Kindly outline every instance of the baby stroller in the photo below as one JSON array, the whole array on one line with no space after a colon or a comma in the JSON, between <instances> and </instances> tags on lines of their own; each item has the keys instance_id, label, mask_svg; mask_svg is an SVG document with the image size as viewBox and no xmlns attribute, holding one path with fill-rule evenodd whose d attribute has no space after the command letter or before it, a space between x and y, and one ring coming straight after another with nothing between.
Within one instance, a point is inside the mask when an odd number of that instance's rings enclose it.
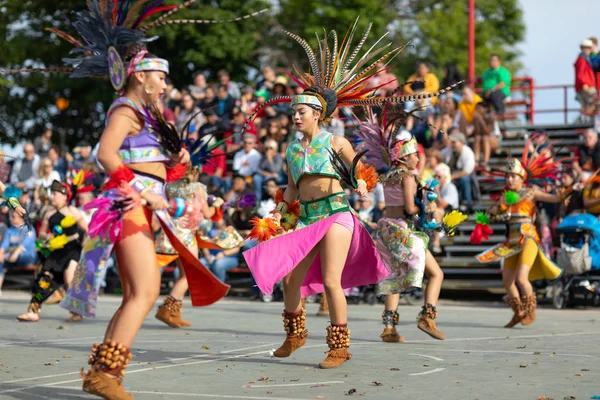
<instances>
[{"instance_id":1,"label":"baby stroller","mask_svg":"<svg viewBox=\"0 0 600 400\"><path fill-rule=\"evenodd\" d=\"M565 271L561 279L554 284L553 295L553 306L558 309L576 306L600 306L600 222L595 216L588 214L578 214L565 217L557 229L560 237L560 246L557 257L557 264Z\"/></svg>"}]
</instances>

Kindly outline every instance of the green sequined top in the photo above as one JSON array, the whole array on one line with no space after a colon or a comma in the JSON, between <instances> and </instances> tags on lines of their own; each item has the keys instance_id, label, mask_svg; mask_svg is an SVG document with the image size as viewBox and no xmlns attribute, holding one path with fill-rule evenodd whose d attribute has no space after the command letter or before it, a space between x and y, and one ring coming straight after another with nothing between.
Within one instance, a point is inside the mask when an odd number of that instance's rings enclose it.
<instances>
[{"instance_id":1,"label":"green sequined top","mask_svg":"<svg viewBox=\"0 0 600 400\"><path fill-rule=\"evenodd\" d=\"M334 169L330 160L330 155L328 151L331 147L332 134L322 129L312 140L305 150L298 139L294 140L289 146L286 153L287 164L294 182L297 184L302 176L306 174L311 175L320 175L327 176L339 179L340 177Z\"/></svg>"}]
</instances>

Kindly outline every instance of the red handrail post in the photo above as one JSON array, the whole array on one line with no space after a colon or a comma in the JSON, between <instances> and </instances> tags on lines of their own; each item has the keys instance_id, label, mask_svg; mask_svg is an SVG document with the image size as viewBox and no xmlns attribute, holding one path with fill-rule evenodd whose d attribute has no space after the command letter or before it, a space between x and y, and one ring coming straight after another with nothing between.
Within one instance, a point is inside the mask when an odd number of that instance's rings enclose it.
<instances>
[{"instance_id":1,"label":"red handrail post","mask_svg":"<svg viewBox=\"0 0 600 400\"><path fill-rule=\"evenodd\" d=\"M471 85L476 85L474 80L475 76L475 0L469 0L469 6L468 39L469 43L468 44L468 57L469 59L468 78Z\"/></svg>"},{"instance_id":2,"label":"red handrail post","mask_svg":"<svg viewBox=\"0 0 600 400\"><path fill-rule=\"evenodd\" d=\"M529 101L530 115L530 120L531 124L535 124L535 85L533 77L529 77L530 89L530 97Z\"/></svg>"},{"instance_id":3,"label":"red handrail post","mask_svg":"<svg viewBox=\"0 0 600 400\"><path fill-rule=\"evenodd\" d=\"M563 88L564 96L563 94L564 104L564 123L567 124L568 122L568 89L565 85Z\"/></svg>"}]
</instances>

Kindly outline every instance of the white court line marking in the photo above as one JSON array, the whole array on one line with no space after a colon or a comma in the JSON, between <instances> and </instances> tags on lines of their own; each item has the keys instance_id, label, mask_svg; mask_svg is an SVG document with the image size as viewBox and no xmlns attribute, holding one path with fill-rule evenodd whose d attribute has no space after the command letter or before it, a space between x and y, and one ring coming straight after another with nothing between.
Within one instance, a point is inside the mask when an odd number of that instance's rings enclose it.
<instances>
[{"instance_id":1,"label":"white court line marking","mask_svg":"<svg viewBox=\"0 0 600 400\"><path fill-rule=\"evenodd\" d=\"M507 335L503 336L488 337L470 338L457 338L445 339L444 342L451 342L472 341L495 340L523 339L535 338L558 337L572 336L593 335L600 334L600 331L590 331L586 332L582 332L562 333L553 334L531 335L525 335L511 336ZM428 343L435 342L439 343L441 341L433 339L428 340L406 340L405 343Z\"/></svg>"},{"instance_id":2,"label":"white court line marking","mask_svg":"<svg viewBox=\"0 0 600 400\"><path fill-rule=\"evenodd\" d=\"M436 368L436 369L428 371L417 373L409 374L410 376L414 376L425 375L434 373L443 371L446 368Z\"/></svg>"},{"instance_id":3,"label":"white court line marking","mask_svg":"<svg viewBox=\"0 0 600 400\"><path fill-rule=\"evenodd\" d=\"M235 395L202 394L200 393L185 393L163 392L141 391L130 390L127 392L134 394L141 394L163 396L171 396L194 397L224 398L231 399L237 399L260 400L308 400L308 399L273 397L272 396L266 397L247 396ZM60 389L71 390L80 390L80 387L56 386L56 388ZM86 395L83 392L82 395Z\"/></svg>"},{"instance_id":4,"label":"white court line marking","mask_svg":"<svg viewBox=\"0 0 600 400\"><path fill-rule=\"evenodd\" d=\"M426 355L413 353L412 354L408 354L410 355L423 357L438 361L444 361L443 359L438 357Z\"/></svg>"},{"instance_id":5,"label":"white court line marking","mask_svg":"<svg viewBox=\"0 0 600 400\"><path fill-rule=\"evenodd\" d=\"M346 382L342 381L329 381L327 382L322 382L300 383L289 384L255 385L243 385L242 388L261 388L266 389L274 387L290 387L305 386L324 385L339 384L343 384Z\"/></svg>"},{"instance_id":6,"label":"white court line marking","mask_svg":"<svg viewBox=\"0 0 600 400\"><path fill-rule=\"evenodd\" d=\"M24 341L12 342L8 342L0 343L0 347L4 347L11 346L17 344L45 343L69 342L69 344L73 343L84 342L84 340L88 340L95 339L101 340L104 338L101 336L95 336L83 337L76 336L69 338L65 338L46 340L35 340L35 339ZM164 336L165 332L154 332L140 335L140 337L160 336Z\"/></svg>"},{"instance_id":7,"label":"white court line marking","mask_svg":"<svg viewBox=\"0 0 600 400\"><path fill-rule=\"evenodd\" d=\"M546 356L550 355L554 356L571 357L594 358L600 358L600 357L591 355L577 354L556 353L556 354L545 352L539 352L541 354L536 354L537 352L516 351L502 350L487 350L455 349L451 349L435 348L436 351L454 352L471 353L496 353L509 354L532 355ZM430 348L412 348L418 350L433 350Z\"/></svg>"},{"instance_id":8,"label":"white court line marking","mask_svg":"<svg viewBox=\"0 0 600 400\"><path fill-rule=\"evenodd\" d=\"M58 374L28 378L19 379L10 381L0 382L0 385L3 384L15 383L28 381L45 379L58 377L78 374L81 372L77 371L78 372L73 372ZM211 356L216 356L220 354L227 354L239 351L243 351L266 346L272 346L280 342L275 343L270 343L266 345L261 345L248 347L244 348L227 350L213 354ZM163 360L153 361L153 363L160 363L185 360L189 359L209 357L212 354L205 354L201 355L182 358L169 359ZM146 370L149 368L143 368L136 370L131 370L127 371L128 374L133 373L139 370ZM131 368L135 367L135 365L132 365Z\"/></svg>"}]
</instances>

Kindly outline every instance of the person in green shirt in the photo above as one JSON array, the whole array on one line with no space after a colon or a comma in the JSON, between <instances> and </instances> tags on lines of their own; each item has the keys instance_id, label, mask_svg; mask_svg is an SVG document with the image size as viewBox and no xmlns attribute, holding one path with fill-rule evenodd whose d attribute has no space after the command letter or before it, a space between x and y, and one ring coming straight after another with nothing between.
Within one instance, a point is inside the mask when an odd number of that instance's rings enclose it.
<instances>
[{"instance_id":1,"label":"person in green shirt","mask_svg":"<svg viewBox=\"0 0 600 400\"><path fill-rule=\"evenodd\" d=\"M497 54L491 54L489 64L490 68L485 71L482 76L482 94L485 99L492 104L497 113L501 115L504 114L505 110L504 100L508 97L510 97L510 91L511 75L509 71L501 65L501 60Z\"/></svg>"}]
</instances>

